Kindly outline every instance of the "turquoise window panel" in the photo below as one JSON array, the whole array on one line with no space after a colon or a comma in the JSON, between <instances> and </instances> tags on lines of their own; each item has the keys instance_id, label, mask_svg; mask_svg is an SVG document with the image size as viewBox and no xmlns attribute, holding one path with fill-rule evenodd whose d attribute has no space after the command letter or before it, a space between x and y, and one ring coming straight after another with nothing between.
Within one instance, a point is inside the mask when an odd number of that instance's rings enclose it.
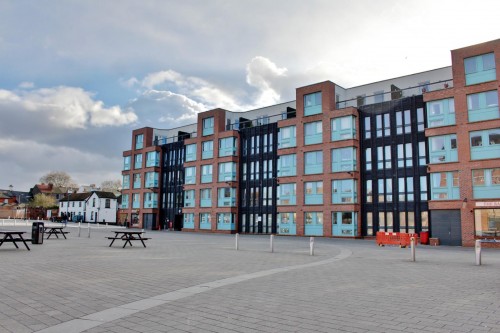
<instances>
[{"instance_id":1,"label":"turquoise window panel","mask_svg":"<svg viewBox=\"0 0 500 333\"><path fill-rule=\"evenodd\" d=\"M131 160L130 156L126 156L125 158L124 156L124 165L123 170L130 170L130 160Z\"/></svg>"},{"instance_id":2,"label":"turquoise window panel","mask_svg":"<svg viewBox=\"0 0 500 333\"><path fill-rule=\"evenodd\" d=\"M158 187L158 182L159 174L156 172L149 172L145 174L145 187L147 188L151 188Z\"/></svg>"},{"instance_id":3,"label":"turquoise window panel","mask_svg":"<svg viewBox=\"0 0 500 333\"><path fill-rule=\"evenodd\" d=\"M146 167L158 167L159 165L159 152L148 152L146 155Z\"/></svg>"},{"instance_id":4,"label":"turquoise window panel","mask_svg":"<svg viewBox=\"0 0 500 333\"><path fill-rule=\"evenodd\" d=\"M470 132L471 159L474 160L485 159L489 159L500 158L500 129L494 129L482 131Z\"/></svg>"},{"instance_id":5,"label":"turquoise window panel","mask_svg":"<svg viewBox=\"0 0 500 333\"><path fill-rule=\"evenodd\" d=\"M141 188L141 175L139 174L134 174L133 184L133 188L138 189L136 188Z\"/></svg>"},{"instance_id":6,"label":"turquoise window panel","mask_svg":"<svg viewBox=\"0 0 500 333\"><path fill-rule=\"evenodd\" d=\"M212 174L208 174L206 175L202 175L201 178L201 182L204 183L208 183L212 182L213 178Z\"/></svg>"},{"instance_id":7,"label":"turquoise window panel","mask_svg":"<svg viewBox=\"0 0 500 333\"><path fill-rule=\"evenodd\" d=\"M200 219L199 228L203 230L211 230L211 217L209 213L200 213Z\"/></svg>"},{"instance_id":8,"label":"turquoise window panel","mask_svg":"<svg viewBox=\"0 0 500 333\"><path fill-rule=\"evenodd\" d=\"M141 208L140 205L140 194L134 193L132 196L132 207L133 209L137 209Z\"/></svg>"},{"instance_id":9,"label":"turquoise window panel","mask_svg":"<svg viewBox=\"0 0 500 333\"><path fill-rule=\"evenodd\" d=\"M230 213L221 213L217 214L217 230L234 230L236 229L235 222L235 215Z\"/></svg>"},{"instance_id":10,"label":"turquoise window panel","mask_svg":"<svg viewBox=\"0 0 500 333\"><path fill-rule=\"evenodd\" d=\"M289 127L284 127L279 129L278 138L278 148L281 149L293 147L296 147L296 126L287 126Z\"/></svg>"},{"instance_id":11,"label":"turquoise window panel","mask_svg":"<svg viewBox=\"0 0 500 333\"><path fill-rule=\"evenodd\" d=\"M494 53L490 53L481 55L464 59L466 85L471 85L496 80L496 68L494 56Z\"/></svg>"},{"instance_id":12,"label":"turquoise window panel","mask_svg":"<svg viewBox=\"0 0 500 333\"><path fill-rule=\"evenodd\" d=\"M219 140L219 157L229 156L233 156L237 155L237 143L236 138L232 137L228 137L230 138L224 138Z\"/></svg>"},{"instance_id":13,"label":"turquoise window panel","mask_svg":"<svg viewBox=\"0 0 500 333\"><path fill-rule=\"evenodd\" d=\"M220 163L219 166L218 182L229 181L235 181L236 179L236 163L232 162L227 162L225 163Z\"/></svg>"},{"instance_id":14,"label":"turquoise window panel","mask_svg":"<svg viewBox=\"0 0 500 333\"><path fill-rule=\"evenodd\" d=\"M292 154L288 155L283 155L279 156L278 165L278 177L295 176L296 176L296 154Z\"/></svg>"},{"instance_id":15,"label":"turquoise window panel","mask_svg":"<svg viewBox=\"0 0 500 333\"><path fill-rule=\"evenodd\" d=\"M195 184L196 182L196 168L194 167L187 167L189 168L185 168L185 184Z\"/></svg>"},{"instance_id":16,"label":"turquoise window panel","mask_svg":"<svg viewBox=\"0 0 500 333\"><path fill-rule=\"evenodd\" d=\"M454 98L445 99L432 101L426 103L427 115L427 124L429 128L444 126L454 125L456 124L454 102Z\"/></svg>"},{"instance_id":17,"label":"turquoise window panel","mask_svg":"<svg viewBox=\"0 0 500 333\"><path fill-rule=\"evenodd\" d=\"M188 214L184 214L183 224L183 228L189 229L193 229L195 228L194 221L194 214L190 213Z\"/></svg>"},{"instance_id":18,"label":"turquoise window panel","mask_svg":"<svg viewBox=\"0 0 500 333\"><path fill-rule=\"evenodd\" d=\"M467 95L468 117L470 122L480 121L500 118L500 115L498 101L498 92L495 90L473 94Z\"/></svg>"},{"instance_id":19,"label":"turquoise window panel","mask_svg":"<svg viewBox=\"0 0 500 333\"><path fill-rule=\"evenodd\" d=\"M214 134L214 117L209 117L211 118L206 118L202 120L202 135L205 136Z\"/></svg>"},{"instance_id":20,"label":"turquoise window panel","mask_svg":"<svg viewBox=\"0 0 500 333\"><path fill-rule=\"evenodd\" d=\"M305 182L304 185L304 203L307 205L323 204L323 182L319 181L321 182Z\"/></svg>"},{"instance_id":21,"label":"turquoise window panel","mask_svg":"<svg viewBox=\"0 0 500 333\"><path fill-rule=\"evenodd\" d=\"M184 192L184 207L195 207L195 191L193 190L188 190Z\"/></svg>"},{"instance_id":22,"label":"turquoise window panel","mask_svg":"<svg viewBox=\"0 0 500 333\"><path fill-rule=\"evenodd\" d=\"M323 162L322 151L316 151L314 152L308 152L304 153L304 170L305 174L319 174L323 173Z\"/></svg>"},{"instance_id":23,"label":"turquoise window panel","mask_svg":"<svg viewBox=\"0 0 500 333\"><path fill-rule=\"evenodd\" d=\"M356 152L356 148L352 147L346 147L344 148L332 149L332 172L338 172L355 171L357 168Z\"/></svg>"},{"instance_id":24,"label":"turquoise window panel","mask_svg":"<svg viewBox=\"0 0 500 333\"><path fill-rule=\"evenodd\" d=\"M353 237L357 236L357 212L333 212L332 215L332 236L341 237Z\"/></svg>"},{"instance_id":25,"label":"turquoise window panel","mask_svg":"<svg viewBox=\"0 0 500 333\"><path fill-rule=\"evenodd\" d=\"M129 195L127 194L123 194L125 195L122 195L121 207L122 209L126 209L129 208Z\"/></svg>"},{"instance_id":26,"label":"turquoise window panel","mask_svg":"<svg viewBox=\"0 0 500 333\"><path fill-rule=\"evenodd\" d=\"M213 178L213 169L212 165L202 165L201 168L201 173L202 171L201 178L201 183L208 183L212 182Z\"/></svg>"},{"instance_id":27,"label":"turquoise window panel","mask_svg":"<svg viewBox=\"0 0 500 333\"><path fill-rule=\"evenodd\" d=\"M294 183L290 183L288 184L280 184L278 188L278 205L296 205L296 184Z\"/></svg>"},{"instance_id":28,"label":"turquoise window panel","mask_svg":"<svg viewBox=\"0 0 500 333\"><path fill-rule=\"evenodd\" d=\"M144 137L141 133L140 135L136 135L135 140L135 147L136 151L138 149L142 149L143 147L143 143Z\"/></svg>"},{"instance_id":29,"label":"turquoise window panel","mask_svg":"<svg viewBox=\"0 0 500 333\"><path fill-rule=\"evenodd\" d=\"M319 212L308 212L304 213L304 221L305 225L304 230L304 234L307 236L323 236L323 213Z\"/></svg>"},{"instance_id":30,"label":"turquoise window panel","mask_svg":"<svg viewBox=\"0 0 500 333\"><path fill-rule=\"evenodd\" d=\"M129 189L130 187L130 176L128 175L124 175L123 178L122 184L123 182L122 188L125 189Z\"/></svg>"},{"instance_id":31,"label":"turquoise window panel","mask_svg":"<svg viewBox=\"0 0 500 333\"><path fill-rule=\"evenodd\" d=\"M357 181L353 179L346 179L344 180L336 180L332 181L332 204L346 204L357 203Z\"/></svg>"},{"instance_id":32,"label":"turquoise window panel","mask_svg":"<svg viewBox=\"0 0 500 333\"><path fill-rule=\"evenodd\" d=\"M317 92L312 94L304 95L304 115L306 116L318 114L322 113L322 94L321 92Z\"/></svg>"},{"instance_id":33,"label":"turquoise window panel","mask_svg":"<svg viewBox=\"0 0 500 333\"><path fill-rule=\"evenodd\" d=\"M144 203L144 208L158 208L158 205L157 200L145 200Z\"/></svg>"},{"instance_id":34,"label":"turquoise window panel","mask_svg":"<svg viewBox=\"0 0 500 333\"><path fill-rule=\"evenodd\" d=\"M219 188L218 191L218 207L235 207L236 205L236 189L234 188Z\"/></svg>"},{"instance_id":35,"label":"turquoise window panel","mask_svg":"<svg viewBox=\"0 0 500 333\"><path fill-rule=\"evenodd\" d=\"M212 206L212 202L211 198L209 199L200 199L200 207L210 207Z\"/></svg>"},{"instance_id":36,"label":"turquoise window panel","mask_svg":"<svg viewBox=\"0 0 500 333\"><path fill-rule=\"evenodd\" d=\"M343 117L335 118L331 120L331 140L334 141L353 139L356 137L356 124L355 117L351 116L347 116Z\"/></svg>"},{"instance_id":37,"label":"turquoise window panel","mask_svg":"<svg viewBox=\"0 0 500 333\"><path fill-rule=\"evenodd\" d=\"M458 161L457 141L455 133L450 135L429 137L429 146L430 154L429 152L430 163L441 163L454 162Z\"/></svg>"},{"instance_id":38,"label":"turquoise window panel","mask_svg":"<svg viewBox=\"0 0 500 333\"><path fill-rule=\"evenodd\" d=\"M135 154L135 158L134 167L135 169L139 169L142 168L142 154L137 154L136 156Z\"/></svg>"},{"instance_id":39,"label":"turquoise window panel","mask_svg":"<svg viewBox=\"0 0 500 333\"><path fill-rule=\"evenodd\" d=\"M213 158L213 141L206 141L202 143L202 159L206 159Z\"/></svg>"},{"instance_id":40,"label":"turquoise window panel","mask_svg":"<svg viewBox=\"0 0 500 333\"><path fill-rule=\"evenodd\" d=\"M277 228L278 234L285 235L296 235L296 213L278 213L277 220Z\"/></svg>"},{"instance_id":41,"label":"turquoise window panel","mask_svg":"<svg viewBox=\"0 0 500 333\"><path fill-rule=\"evenodd\" d=\"M500 168L496 168L492 169L486 169L474 170L472 171L473 189L473 195L475 199L498 199L500 196Z\"/></svg>"},{"instance_id":42,"label":"turquoise window panel","mask_svg":"<svg viewBox=\"0 0 500 333\"><path fill-rule=\"evenodd\" d=\"M458 178L458 172L444 172L440 173L431 173L431 200L455 200L460 199L459 187Z\"/></svg>"},{"instance_id":43,"label":"turquoise window panel","mask_svg":"<svg viewBox=\"0 0 500 333\"><path fill-rule=\"evenodd\" d=\"M190 145L186 145L185 155L186 154L185 160L186 162L195 161L196 159L196 155L197 145L195 144L188 144Z\"/></svg>"},{"instance_id":44,"label":"turquoise window panel","mask_svg":"<svg viewBox=\"0 0 500 333\"><path fill-rule=\"evenodd\" d=\"M317 122L313 122L304 124L304 142L306 145L322 143L322 123L323 122L319 121Z\"/></svg>"}]
</instances>

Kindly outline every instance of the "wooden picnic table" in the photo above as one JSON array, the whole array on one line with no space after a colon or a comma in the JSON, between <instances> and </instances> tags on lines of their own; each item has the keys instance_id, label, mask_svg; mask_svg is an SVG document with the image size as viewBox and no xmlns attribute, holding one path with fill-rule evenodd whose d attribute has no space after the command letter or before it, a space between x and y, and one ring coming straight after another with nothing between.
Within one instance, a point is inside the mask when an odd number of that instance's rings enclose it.
<instances>
[{"instance_id":1,"label":"wooden picnic table","mask_svg":"<svg viewBox=\"0 0 500 333\"><path fill-rule=\"evenodd\" d=\"M44 229L44 233L48 234L46 239L48 239L51 237L49 236L55 235L57 239L58 237L59 239L58 234L60 234L65 238L63 239L67 239L65 235L65 234L69 233L69 232L62 230L66 227L55 226L57 227L51 226L45 226Z\"/></svg>"},{"instance_id":2,"label":"wooden picnic table","mask_svg":"<svg viewBox=\"0 0 500 333\"><path fill-rule=\"evenodd\" d=\"M116 234L115 235L114 237L106 237L111 240L112 240L109 246L110 247L113 245L114 241L118 239L121 240L125 241L123 247L124 249L128 243L131 247L132 245L132 241L141 241L141 242L145 248L146 246L147 245L143 242L150 239L151 238L146 238L141 236L145 233L141 231L121 230L119 231L112 231Z\"/></svg>"},{"instance_id":3,"label":"wooden picnic table","mask_svg":"<svg viewBox=\"0 0 500 333\"><path fill-rule=\"evenodd\" d=\"M0 241L0 246L2 246L4 242L12 242L15 246L18 250L19 248L16 242L22 242L29 251L30 249L22 235L26 232L18 231L16 231L0 230L0 236L3 235L3 237Z\"/></svg>"}]
</instances>

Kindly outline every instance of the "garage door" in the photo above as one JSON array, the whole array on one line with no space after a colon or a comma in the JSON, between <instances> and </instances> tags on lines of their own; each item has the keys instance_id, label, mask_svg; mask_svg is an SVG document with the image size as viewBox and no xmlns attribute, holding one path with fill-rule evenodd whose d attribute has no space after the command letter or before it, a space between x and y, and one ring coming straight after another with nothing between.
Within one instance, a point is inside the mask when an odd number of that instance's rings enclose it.
<instances>
[{"instance_id":1,"label":"garage door","mask_svg":"<svg viewBox=\"0 0 500 333\"><path fill-rule=\"evenodd\" d=\"M431 213L431 237L438 238L441 245L458 246L462 246L461 227L461 219L460 210L432 210Z\"/></svg>"}]
</instances>

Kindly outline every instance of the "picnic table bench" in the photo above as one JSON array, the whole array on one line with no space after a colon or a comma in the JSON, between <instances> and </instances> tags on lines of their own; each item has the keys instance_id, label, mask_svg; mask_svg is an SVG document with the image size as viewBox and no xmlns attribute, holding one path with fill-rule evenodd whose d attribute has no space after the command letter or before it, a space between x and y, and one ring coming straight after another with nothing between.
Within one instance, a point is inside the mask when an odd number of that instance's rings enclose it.
<instances>
[{"instance_id":1,"label":"picnic table bench","mask_svg":"<svg viewBox=\"0 0 500 333\"><path fill-rule=\"evenodd\" d=\"M0 230L0 235L3 235L3 237L0 241L0 246L1 246L6 242L12 242L15 246L18 250L19 248L16 242L22 242L29 251L30 249L22 235L26 232L18 231L14 231Z\"/></svg>"},{"instance_id":2,"label":"picnic table bench","mask_svg":"<svg viewBox=\"0 0 500 333\"><path fill-rule=\"evenodd\" d=\"M47 238L45 239L49 239L52 235L55 235L57 239L58 237L59 239L58 234L60 234L65 238L63 239L67 239L65 235L69 233L70 232L62 230L66 227L58 227L60 226L54 227L50 226L46 226L45 228L44 226L44 233L47 233Z\"/></svg>"},{"instance_id":3,"label":"picnic table bench","mask_svg":"<svg viewBox=\"0 0 500 333\"><path fill-rule=\"evenodd\" d=\"M131 247L132 245L132 241L141 241L142 245L146 248L146 244L143 242L150 239L151 238L146 238L141 236L145 233L142 231L131 231L127 230L125 231L112 231L116 234L115 235L114 237L107 237L107 239L112 240L109 246L110 247L112 246L115 240L121 240L125 241L123 247L124 249L128 243Z\"/></svg>"}]
</instances>

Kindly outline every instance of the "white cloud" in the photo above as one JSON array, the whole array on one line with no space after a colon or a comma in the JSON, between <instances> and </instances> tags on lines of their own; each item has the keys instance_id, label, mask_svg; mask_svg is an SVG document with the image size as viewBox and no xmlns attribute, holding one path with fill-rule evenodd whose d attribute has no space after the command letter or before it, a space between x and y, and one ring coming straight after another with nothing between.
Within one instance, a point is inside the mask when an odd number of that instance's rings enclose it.
<instances>
[{"instance_id":1,"label":"white cloud","mask_svg":"<svg viewBox=\"0 0 500 333\"><path fill-rule=\"evenodd\" d=\"M4 90L0 90L0 106L40 115L49 120L55 126L67 128L86 128L90 126L100 127L105 126L118 126L132 123L137 120L137 116L131 109L123 110L118 106L106 108L103 102L93 99L93 94L82 89L73 87L60 86L58 87L16 92Z\"/></svg>"},{"instance_id":2,"label":"white cloud","mask_svg":"<svg viewBox=\"0 0 500 333\"><path fill-rule=\"evenodd\" d=\"M18 87L24 89L31 89L35 87L35 84L32 82L25 82L27 81L20 83Z\"/></svg>"},{"instance_id":3,"label":"white cloud","mask_svg":"<svg viewBox=\"0 0 500 333\"><path fill-rule=\"evenodd\" d=\"M167 82L171 82L176 84L180 86L184 84L184 79L182 75L172 70L168 70L166 71L162 71L148 74L141 82L142 86L151 89L160 84Z\"/></svg>"}]
</instances>

